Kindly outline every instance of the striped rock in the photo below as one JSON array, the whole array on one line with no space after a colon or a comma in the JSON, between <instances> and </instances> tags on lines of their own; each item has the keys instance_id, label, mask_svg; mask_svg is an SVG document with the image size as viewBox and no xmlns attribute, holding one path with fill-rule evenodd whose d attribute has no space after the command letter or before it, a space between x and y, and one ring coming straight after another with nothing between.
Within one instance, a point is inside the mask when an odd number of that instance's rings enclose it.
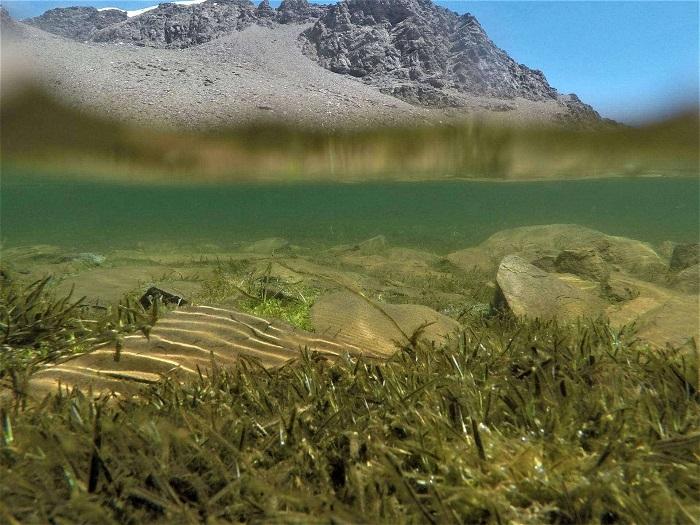
<instances>
[{"instance_id":1,"label":"striped rock","mask_svg":"<svg viewBox=\"0 0 700 525\"><path fill-rule=\"evenodd\" d=\"M97 394L113 392L119 394L135 394L141 386L169 378L184 380L204 374L215 365L224 367L232 365L242 358L251 358L268 368L282 365L299 356L302 349L318 352L332 359L343 354L377 356L356 346L295 329L281 322L271 321L237 311L207 306L191 306L169 312L158 320L147 338L143 335L132 335L124 337L122 349L117 353L114 344L104 345L88 353L66 358L35 373L29 383L28 394L35 399L59 388L68 389L77 388Z\"/></svg>"}]
</instances>

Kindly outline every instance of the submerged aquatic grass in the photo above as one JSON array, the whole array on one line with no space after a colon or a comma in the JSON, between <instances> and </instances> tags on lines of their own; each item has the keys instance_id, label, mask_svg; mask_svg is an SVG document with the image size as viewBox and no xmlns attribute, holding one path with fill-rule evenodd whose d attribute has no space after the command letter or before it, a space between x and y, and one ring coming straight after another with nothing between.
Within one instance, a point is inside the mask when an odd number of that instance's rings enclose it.
<instances>
[{"instance_id":1,"label":"submerged aquatic grass","mask_svg":"<svg viewBox=\"0 0 700 525\"><path fill-rule=\"evenodd\" d=\"M281 320L295 327L309 331L313 329L310 320L310 309L320 291L300 282L287 282L271 275L271 263L263 271L249 270L249 260L231 261L227 264L220 263L214 270L212 278L204 281L202 290L197 298L201 303L233 302L238 309L262 317Z\"/></svg>"},{"instance_id":2,"label":"submerged aquatic grass","mask_svg":"<svg viewBox=\"0 0 700 525\"><path fill-rule=\"evenodd\" d=\"M56 360L66 355L89 351L97 344L113 342L118 350L122 335L138 331L146 333L158 318L158 303L147 312L139 306L135 298L125 296L116 306L97 310L86 302L85 297L75 299L72 290L68 295L57 297L53 291L52 275L30 283L18 282L3 270L0 287L0 389L9 378L16 393L20 393L24 383L36 367Z\"/></svg>"},{"instance_id":3,"label":"submerged aquatic grass","mask_svg":"<svg viewBox=\"0 0 700 525\"><path fill-rule=\"evenodd\" d=\"M5 438L0 453L0 516L9 521L31 522L176 523L202 522L355 523L693 523L700 510L700 480L697 476L700 445L700 414L693 368L680 354L652 352L635 341L632 331L616 332L600 321L567 326L496 319L470 325L455 344L444 348L419 346L404 350L387 361L342 358L334 363L307 352L281 369L265 370L247 359L231 370L215 369L189 384L166 382L148 387L139 398L91 401L79 392L51 396L38 406L22 409L7 406L3 415Z\"/></svg>"}]
</instances>

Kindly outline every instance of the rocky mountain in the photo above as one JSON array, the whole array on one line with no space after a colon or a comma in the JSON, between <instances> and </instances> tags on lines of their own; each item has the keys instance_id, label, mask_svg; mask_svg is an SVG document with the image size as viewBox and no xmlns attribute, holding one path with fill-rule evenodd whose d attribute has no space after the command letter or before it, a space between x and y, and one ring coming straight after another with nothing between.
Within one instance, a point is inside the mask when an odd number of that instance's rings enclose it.
<instances>
[{"instance_id":1,"label":"rocky mountain","mask_svg":"<svg viewBox=\"0 0 700 525\"><path fill-rule=\"evenodd\" d=\"M547 81L543 73L517 63L490 40L476 18L468 13L462 16L437 6L430 0L346 0L329 8L313 27L304 33L305 51L323 66L335 72L359 77L398 96L426 104L460 105L458 93L506 99L520 97L530 100L556 100L559 94Z\"/></svg>"},{"instance_id":2,"label":"rocky mountain","mask_svg":"<svg viewBox=\"0 0 700 525\"><path fill-rule=\"evenodd\" d=\"M164 3L137 16L127 17L127 13L118 9L99 10L84 7L56 8L25 22L49 32L78 40L111 43L125 43L143 46L170 48L185 48L201 44L233 32L242 30L253 24L267 25L311 22L319 19L324 11L324 7L312 5L306 0L284 0L276 10L272 8L268 0L263 0L257 7L249 0L210 0L199 4L185 5L173 3Z\"/></svg>"},{"instance_id":3,"label":"rocky mountain","mask_svg":"<svg viewBox=\"0 0 700 525\"><path fill-rule=\"evenodd\" d=\"M157 8L96 32L92 37L92 41L116 43L120 42L157 47L182 48L198 45L232 32L241 30L257 22L259 18L252 3L246 0L228 0L226 1L212 1L191 5L181 5L170 3L160 4Z\"/></svg>"},{"instance_id":4,"label":"rocky mountain","mask_svg":"<svg viewBox=\"0 0 700 525\"><path fill-rule=\"evenodd\" d=\"M557 107L555 120L580 124L596 124L604 122L597 113L575 95L562 95L548 83L543 73L518 63L492 42L475 17L470 14L461 15L436 5L430 0L343 0L334 5L323 6L309 4L308 0L284 0L276 10L265 0L256 6L248 0L208 0L194 5L163 4L137 16L128 17L124 11L77 7L54 9L25 22L43 30L80 41L127 44L152 48L193 48L256 25L273 29L282 26L298 27L298 45L304 54L322 67L337 74L355 78L385 94L421 107L468 109L479 108L502 113L518 109L517 99Z\"/></svg>"},{"instance_id":5,"label":"rocky mountain","mask_svg":"<svg viewBox=\"0 0 700 525\"><path fill-rule=\"evenodd\" d=\"M17 36L21 35L22 31L20 25L14 20L12 18L6 9L0 5L0 37L5 38L9 36Z\"/></svg>"},{"instance_id":6,"label":"rocky mountain","mask_svg":"<svg viewBox=\"0 0 700 525\"><path fill-rule=\"evenodd\" d=\"M93 7L69 7L67 8L58 8L49 10L37 17L31 19L26 22L43 30L72 39L83 41L88 40L99 30L126 20L127 16L126 12L114 9L99 10Z\"/></svg>"}]
</instances>

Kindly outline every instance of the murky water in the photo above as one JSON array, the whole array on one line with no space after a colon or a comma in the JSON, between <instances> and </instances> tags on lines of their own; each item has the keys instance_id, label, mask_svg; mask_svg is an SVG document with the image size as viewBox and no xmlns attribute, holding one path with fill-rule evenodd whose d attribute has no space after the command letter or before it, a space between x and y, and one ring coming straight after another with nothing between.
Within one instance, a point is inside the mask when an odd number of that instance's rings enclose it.
<instances>
[{"instance_id":1,"label":"murky water","mask_svg":"<svg viewBox=\"0 0 700 525\"><path fill-rule=\"evenodd\" d=\"M608 233L655 243L664 241L697 242L700 232L699 202L700 182L697 178L658 179L648 178L545 182L494 183L461 181L410 183L370 183L346 185L314 184L276 185L182 186L137 186L79 182L41 182L34 180L6 180L2 188L2 241L4 246L41 243L94 249L133 245L137 243L172 242L185 246L203 243L227 244L273 236L284 237L295 243L330 245L358 241L382 233L393 245L414 246L442 253L478 243L499 230L530 224L576 223Z\"/></svg>"}]
</instances>

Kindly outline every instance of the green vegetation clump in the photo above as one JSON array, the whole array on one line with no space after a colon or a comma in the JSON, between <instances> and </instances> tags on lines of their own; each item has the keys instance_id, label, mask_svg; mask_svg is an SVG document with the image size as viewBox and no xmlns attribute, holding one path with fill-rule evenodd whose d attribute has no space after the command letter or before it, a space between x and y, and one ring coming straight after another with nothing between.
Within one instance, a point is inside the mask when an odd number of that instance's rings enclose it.
<instances>
[{"instance_id":1,"label":"green vegetation clump","mask_svg":"<svg viewBox=\"0 0 700 525\"><path fill-rule=\"evenodd\" d=\"M404 349L385 362L343 357L334 362L308 352L280 369L265 370L250 359L229 370L215 369L186 385L165 382L148 387L139 398L91 400L79 392L51 396L35 406L5 405L0 448L0 516L9 523L226 523L233 522L304 523L694 523L700 512L700 482L697 467L700 456L700 409L692 365L676 352L656 353L636 342L630 332L615 332L602 322L564 326L493 319L470 327L454 344L444 348L418 347Z\"/></svg>"},{"instance_id":2,"label":"green vegetation clump","mask_svg":"<svg viewBox=\"0 0 700 525\"><path fill-rule=\"evenodd\" d=\"M300 301L291 303L283 301L279 299L272 298L261 301L252 301L243 304L247 306L242 309L255 315L266 318L280 319L295 327L309 331L313 330L310 319L310 303Z\"/></svg>"},{"instance_id":3,"label":"green vegetation clump","mask_svg":"<svg viewBox=\"0 0 700 525\"><path fill-rule=\"evenodd\" d=\"M249 270L248 261L235 261L226 265L220 264L214 271L213 277L203 282L203 288L197 299L204 303L221 303L234 299L236 308L261 317L279 319L295 327L309 331L313 330L310 319L310 309L319 291L312 289L299 282L289 283L271 275L271 264L262 271Z\"/></svg>"}]
</instances>

